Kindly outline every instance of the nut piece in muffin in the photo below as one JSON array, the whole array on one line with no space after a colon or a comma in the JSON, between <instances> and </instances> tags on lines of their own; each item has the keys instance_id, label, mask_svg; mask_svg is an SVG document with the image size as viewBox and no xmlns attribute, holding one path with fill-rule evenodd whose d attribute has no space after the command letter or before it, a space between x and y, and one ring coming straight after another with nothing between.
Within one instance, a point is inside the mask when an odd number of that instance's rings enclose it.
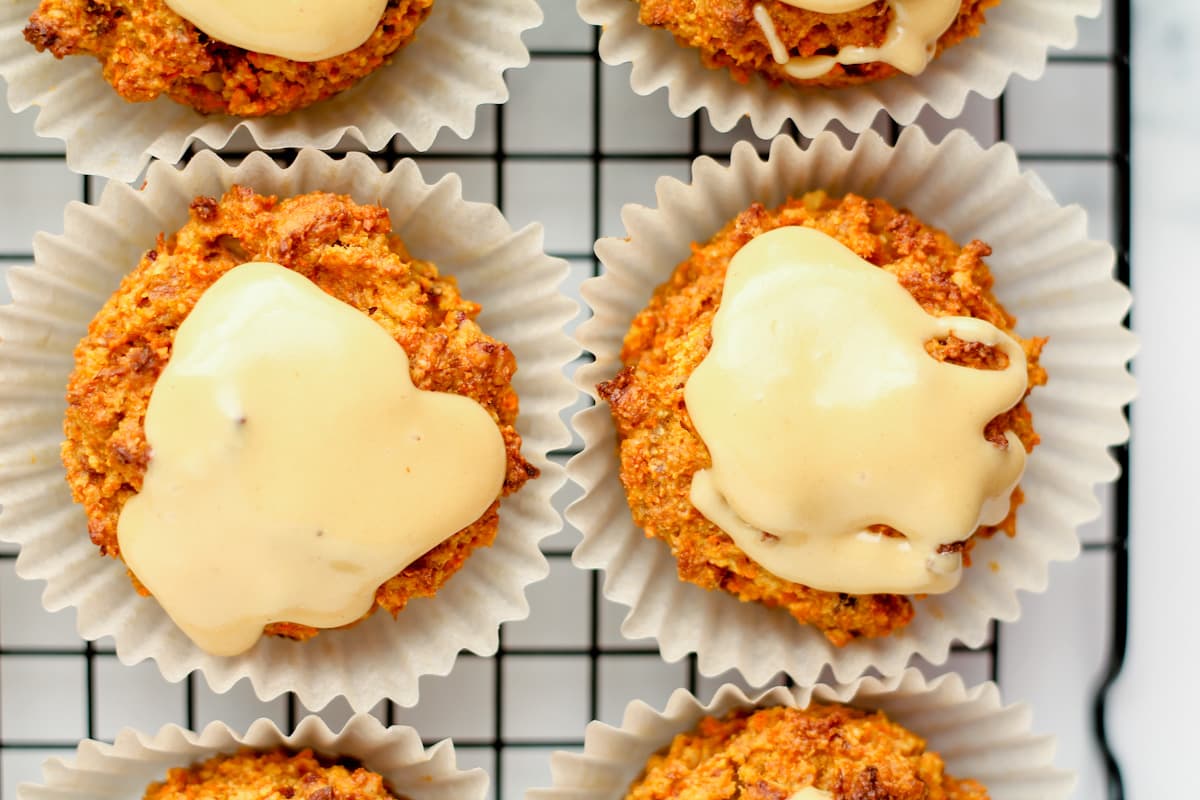
<instances>
[{"instance_id":1,"label":"nut piece in muffin","mask_svg":"<svg viewBox=\"0 0 1200 800\"><path fill-rule=\"evenodd\" d=\"M757 73L774 85L789 83L801 86L836 88L880 81L901 73L899 67L881 60L862 63L830 63L815 70L795 70L801 59L836 56L840 50L849 52L857 48L879 48L885 45L896 19L895 0L863 0L856 7L834 13L806 10L803 1L775 0L633 0L640 5L639 21L645 25L668 30L681 45L698 50L705 66L715 69L727 68L735 79L744 83ZM925 59L934 58L946 49L977 35L985 21L985 11L1001 0L962 0L956 17L936 39ZM923 9L909 13L932 13Z\"/></svg>"},{"instance_id":2,"label":"nut piece in muffin","mask_svg":"<svg viewBox=\"0 0 1200 800\"><path fill-rule=\"evenodd\" d=\"M169 769L165 781L149 785L143 800L207 800L212 797L227 800L388 800L406 800L401 796L391 791L381 776L360 766L318 758L309 748L293 754L281 748L266 752L244 749L235 754L218 755L192 766Z\"/></svg>"},{"instance_id":3,"label":"nut piece in muffin","mask_svg":"<svg viewBox=\"0 0 1200 800\"><path fill-rule=\"evenodd\" d=\"M656 291L649 303L635 318L625 338L621 356L625 366L613 379L599 385L599 393L610 404L620 444L620 473L635 524L670 547L682 579L706 588L727 591L740 599L786 609L797 621L817 626L834 645L842 646L856 638L884 636L908 624L915 614L909 597L892 594L853 594L817 590L775 575L740 549L731 536L699 512L689 496L694 475L713 466L710 454L689 416L684 391L690 377L712 349L712 325L722 300L727 270L735 254L756 236L786 226L806 226L837 240L867 262L890 273L926 313L936 317L961 316L984 320L1012 337L1026 354L1028 387L1044 384L1047 375L1037 362L1044 340L1023 340L1011 333L1016 322L991 294L992 276L983 260L991 250L976 240L961 248L946 235L884 201L848 195L839 199L814 191L770 211L757 204L743 212L706 243L693 245L692 253ZM978 369L1006 368L1007 358L993 348L951 336L927 342L924 349L936 360ZM1024 400L987 423L983 438L1000 448L1007 447L1006 432L1012 431L1028 453L1039 442ZM996 525L980 527L973 536L991 536L997 529L1014 536L1021 491L1013 489L1007 517ZM902 534L884 525L874 525L870 532L893 537ZM949 546L952 550L970 551L971 537Z\"/></svg>"},{"instance_id":4,"label":"nut piece in muffin","mask_svg":"<svg viewBox=\"0 0 1200 800\"><path fill-rule=\"evenodd\" d=\"M782 707L736 711L722 718L705 717L694 730L676 736L668 747L649 758L645 771L631 786L624 800L644 800L742 798L749 800L787 800L795 795L833 800L988 800L987 790L975 780L953 778L945 772L945 764L939 754L928 751L924 740L888 719L882 712L871 712L835 704L815 704L804 710Z\"/></svg>"},{"instance_id":5,"label":"nut piece in muffin","mask_svg":"<svg viewBox=\"0 0 1200 800\"><path fill-rule=\"evenodd\" d=\"M92 55L102 63L104 77L124 99L135 102L150 101L163 94L200 112L249 117L289 113L344 91L385 63L399 48L410 41L432 8L433 0L389 0L377 26L366 41L351 51L317 61L306 62L248 50L212 39L169 7L165 0L43 0L24 30L25 39L40 51L49 51L57 58L73 55Z\"/></svg>"},{"instance_id":6,"label":"nut piece in muffin","mask_svg":"<svg viewBox=\"0 0 1200 800\"><path fill-rule=\"evenodd\" d=\"M292 271L377 323L407 354L411 381L418 389L459 395L475 402L493 419L502 439L505 456L502 497L513 493L539 472L520 455L521 439L515 428L519 402L511 383L517 364L508 346L488 336L475 321L482 308L461 297L453 277L440 275L435 265L413 258L392 231L387 209L355 204L349 197L317 192L280 200L235 185L220 200L199 196L190 206L190 220L175 234L160 237L97 315L76 350L76 366L69 381L62 453L72 494L85 508L91 539L106 556L122 558L117 526L124 505L141 490L152 457L144 422L155 384L171 357L176 332L207 289L226 273L247 262L270 261ZM476 521L446 539L377 588L374 605L397 615L412 597L433 596L476 548L491 545L499 528L499 496ZM264 632L303 640L316 634L317 628L282 620L267 625ZM135 575L130 574L136 588L147 594Z\"/></svg>"}]
</instances>

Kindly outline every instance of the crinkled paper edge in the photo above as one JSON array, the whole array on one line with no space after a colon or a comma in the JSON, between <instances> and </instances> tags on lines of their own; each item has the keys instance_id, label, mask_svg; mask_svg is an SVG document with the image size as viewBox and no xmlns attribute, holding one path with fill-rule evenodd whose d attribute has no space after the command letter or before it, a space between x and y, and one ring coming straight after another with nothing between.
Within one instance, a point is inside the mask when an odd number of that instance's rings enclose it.
<instances>
[{"instance_id":1,"label":"crinkled paper edge","mask_svg":"<svg viewBox=\"0 0 1200 800\"><path fill-rule=\"evenodd\" d=\"M552 788L530 790L526 800L619 800L642 770L648 757L669 744L674 736L693 729L704 716L722 716L737 709L781 706L807 708L812 701L848 703L861 708L882 710L894 721L927 740L929 750L939 753L945 760L949 774L977 779L987 787L993 800L1067 800L1076 784L1075 774L1054 768L1055 739L1031 733L1032 712L1026 705L1003 705L996 684L989 683L967 689L958 675L948 674L927 682L919 671L911 669L889 679L865 677L848 684L788 689L780 686L751 697L733 683L721 686L706 704L684 689L675 690L661 712L637 699L627 706L620 727L594 722L588 725L583 753L555 752L551 760Z\"/></svg>"},{"instance_id":2,"label":"crinkled paper edge","mask_svg":"<svg viewBox=\"0 0 1200 800\"><path fill-rule=\"evenodd\" d=\"M1136 338L1121 324L1131 302L1128 290L1111 276L1115 256L1109 244L1087 239L1086 214L1078 206L1059 207L1032 173L1021 173L1014 150L1004 143L984 149L960 130L934 146L919 129L908 128L893 147L869 130L848 151L833 133L820 134L805 151L786 135L775 138L765 161L744 141L734 147L730 167L704 157L694 161L692 184L661 177L656 186L658 208L626 205L621 213L629 238L605 238L595 245L604 273L582 287L594 316L577 330L578 341L596 360L575 373L577 385L597 401L572 420L585 446L568 464L568 476L583 488L583 496L566 509L567 520L584 534L572 557L578 566L603 570L605 596L630 608L621 629L628 638L655 637L668 662L697 652L699 669L710 677L735 667L754 685L763 685L780 670L802 684L814 683L828 665L838 681L848 681L871 668L896 675L916 653L935 664L944 663L955 640L974 647L986 642L991 621L1012 621L1019 616L1018 592L1045 590L1050 562L1071 560L1079 553L1078 527L1100 514L1093 487L1115 479L1119 469L1107 449L1127 440L1128 428L1122 410L1136 392L1126 366L1136 349ZM882 197L963 243L978 238L990 244L996 295L1019 320L1017 330L1025 336L1050 336L1041 361L1051 377L1028 401L1042 442L1030 457L1022 484L1027 500L1018 513L1018 536L979 540L960 586L948 594L917 600L914 622L891 636L834 647L813 627L800 625L784 612L680 581L669 549L634 526L618 476L617 442L609 410L594 386L618 373L620 347L629 324L696 241L705 242L729 220L757 200L772 208L790 196L815 189Z\"/></svg>"},{"instance_id":3,"label":"crinkled paper edge","mask_svg":"<svg viewBox=\"0 0 1200 800\"><path fill-rule=\"evenodd\" d=\"M666 86L671 113L684 118L704 108L717 131L730 131L743 117L748 117L758 137L772 137L790 119L804 135L814 136L835 119L854 132L867 129L882 109L903 126L913 122L926 105L946 119L958 118L972 92L990 100L999 96L1013 74L1033 80L1043 76L1050 47L1069 49L1077 43L1077 17L1095 17L1101 12L1101 0L1006 0L989 11L980 35L946 50L919 76L900 75L871 84L834 90L801 88L788 85L773 87L757 75L745 85L737 82L726 69L707 69L696 50L679 45L670 33L639 24L636 0L576 0L582 19L603 29L599 45L600 56L608 64L632 63L631 86L638 95L647 95Z\"/></svg>"},{"instance_id":4,"label":"crinkled paper edge","mask_svg":"<svg viewBox=\"0 0 1200 800\"><path fill-rule=\"evenodd\" d=\"M466 139L474 132L477 106L504 103L509 98L503 72L529 64L529 52L521 39L522 33L541 24L542 13L536 0L438 0L414 37L385 64L351 88L330 99L284 116L252 118L200 114L165 97L144 104L123 100L102 77L99 63L91 56L74 56L58 60L48 53L39 53L23 39L22 30L38 4L32 0L18 0L0 5L0 75L8 85L7 98L13 112L37 106L36 133L65 141L68 166L74 171L133 181L152 158L177 163L194 142L221 148L240 130L248 132L257 147L265 149L312 147L327 149L343 144L381 151L398 132L418 151L428 150L443 127Z\"/></svg>"},{"instance_id":5,"label":"crinkled paper edge","mask_svg":"<svg viewBox=\"0 0 1200 800\"><path fill-rule=\"evenodd\" d=\"M34 243L36 267L11 267L8 278L14 302L0 310L0 539L22 546L15 568L21 577L48 582L42 599L47 610L76 609L79 634L89 640L113 636L118 657L126 665L153 658L168 681L178 681L196 669L218 693L245 676L264 700L292 690L313 710L343 694L355 710L366 710L385 697L407 706L416 703L420 675L448 673L460 649L488 656L497 649L499 624L528 616L525 587L549 573L537 542L562 528L550 499L565 481L563 471L548 455L571 441L560 414L578 395L561 370L579 353L562 328L575 314L576 304L557 292L569 269L564 261L544 255L542 229L534 224L514 233L495 206L463 201L457 174L426 185L414 161L406 160L384 174L367 155L353 154L340 160L307 149L286 169L259 152L232 168L211 152L200 153L181 171L159 161L150 168L144 190L110 181L97 206L68 205L63 235L37 234ZM318 189L349 194L359 203L379 203L390 210L393 227L413 253L456 277L465 297L482 303L481 327L510 346L519 361L514 385L522 403L518 426L526 456L543 474L502 503L500 531L493 547L477 550L435 598L414 599L396 620L382 612L350 630L329 631L304 644L271 637L239 657L217 658L202 652L174 625L155 601L136 595L120 562L100 556L89 540L83 511L71 501L59 455L67 378L73 366L72 352L89 322L160 231L173 232L187 221L189 202L197 195L218 196L235 182L284 197Z\"/></svg>"},{"instance_id":6,"label":"crinkled paper edge","mask_svg":"<svg viewBox=\"0 0 1200 800\"><path fill-rule=\"evenodd\" d=\"M369 714L354 715L340 731L334 732L317 716L304 717L291 735L285 735L272 720L262 718L252 723L243 735L221 722L213 722L197 733L171 724L150 736L129 728L120 731L112 744L87 739L80 743L71 759L50 758L43 764L43 782L21 784L17 791L18 800L94 800L98 798L141 798L149 783L162 780L170 768L190 765L221 753L230 754L244 747L265 750L282 747L297 751L308 747L325 756L356 759L366 768L383 776L391 788L414 800L482 800L487 796L488 778L482 769L461 770L457 766L453 744L448 739L425 749L416 730L405 726L385 727Z\"/></svg>"}]
</instances>

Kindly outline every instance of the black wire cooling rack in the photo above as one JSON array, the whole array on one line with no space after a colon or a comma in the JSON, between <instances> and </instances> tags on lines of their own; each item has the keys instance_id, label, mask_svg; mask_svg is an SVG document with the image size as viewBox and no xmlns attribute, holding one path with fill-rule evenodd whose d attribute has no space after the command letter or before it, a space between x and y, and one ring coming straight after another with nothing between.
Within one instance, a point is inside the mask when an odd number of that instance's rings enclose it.
<instances>
[{"instance_id":1,"label":"black wire cooling rack","mask_svg":"<svg viewBox=\"0 0 1200 800\"><path fill-rule=\"evenodd\" d=\"M684 163L702 154L725 160L729 152L699 113L686 123L687 145L613 152L603 147L604 81L628 81L600 61L597 52L598 30L590 30L591 42L574 37L579 46L533 46L533 62L553 62L556 66L585 70L590 84L590 147L579 149L513 147L504 105L481 117L481 134L475 147L453 146L418 155L425 174L468 167L482 188L475 199L490 199L504 209L514 181L527 179L521 164L569 163L588 178L578 190L591 193L587 223L593 240L605 234L604 209L613 198L604 196L604 166L615 159L656 173L660 162ZM490 770L495 800L516 800L522 783L508 778L522 751L539 758L554 748L577 749L582 746L583 724L573 736L540 738L513 734L507 723L515 713L536 714L538 709L514 708L505 684L513 677L509 664L527 665L532 658L586 663L586 719L602 717L602 662L623 659L636 684L639 666L659 658L654 644L626 643L616 646L603 634L605 607L598 573L583 577L589 597L568 647L514 644L505 630L498 653L491 659L470 659L473 681L490 681L490 724L467 735L454 735L460 758ZM1112 39L1106 53L1051 55L1053 65L1095 65L1111 69L1111 150L1104 152L1057 147L1051 152L1019 152L1022 161L1033 168L1050 164L1093 162L1110 168L1112 199L1111 239L1118 252L1117 277L1128 285L1130 273L1130 0L1115 0L1105 12ZM1128 464L1125 447L1114 452L1123 469L1113 496L1111 537L1085 542L1084 551L1102 551L1111 555L1110 645L1095 691L1092 710L1093 742L1104 762L1109 800L1124 798L1120 767L1108 744L1104 723L1107 692L1122 668L1127 638L1128 574ZM98 710L103 690L99 676L101 659L111 662L112 650L103 643L81 642L74 646L8 645L0 630L0 698L17 696L27 687L14 684L24 672L23 659L72 659L81 663L83 685L79 735L103 739ZM32 778L29 756L66 754L78 744L74 738L25 735L0 711L0 786L11 786L5 771ZM10 146L0 139L0 177L8 166L64 161L60 145ZM200 680L190 676L183 685L179 709L163 718L193 728L205 721L200 709ZM986 662L982 674L1001 683L1000 658L1005 625L994 625L988 645L975 653ZM588 248L565 248L551 253L571 261L578 277L599 268ZM553 564L568 569L572 538L568 532L553 538L544 551ZM1004 97L991 106L996 140L1007 140L1013 111ZM293 698L272 707L280 722L291 728L306 711ZM712 681L699 675L694 658L684 666L687 689L702 692ZM374 156L389 169L408 155L401 141ZM33 261L27 246L0 252L0 267ZM387 703L376 711L387 722L412 722L411 713ZM77 198L94 199L102 181L77 175ZM550 15L562 18L567 0L544 3ZM10 574L14 551L0 552L0 564ZM899 128L887 120L880 126L894 138ZM554 455L562 463L576 451L570 448ZM224 155L236 161L246 151L227 150ZM289 161L295 153L278 152L280 161ZM18 137L24 142L36 141L31 135ZM21 709L39 708L37 700ZM21 124L32 127L28 113Z\"/></svg>"}]
</instances>

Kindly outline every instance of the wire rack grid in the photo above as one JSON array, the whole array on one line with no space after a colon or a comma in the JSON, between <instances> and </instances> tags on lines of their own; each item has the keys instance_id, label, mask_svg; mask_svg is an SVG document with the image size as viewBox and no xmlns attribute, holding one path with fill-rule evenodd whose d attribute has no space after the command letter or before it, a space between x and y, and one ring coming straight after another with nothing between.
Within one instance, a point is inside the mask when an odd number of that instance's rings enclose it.
<instances>
[{"instance_id":1,"label":"wire rack grid","mask_svg":"<svg viewBox=\"0 0 1200 800\"><path fill-rule=\"evenodd\" d=\"M682 121L668 114L663 91L642 99L629 90L628 69L605 66L597 55L598 31L580 22L568 0L547 0L545 25L527 36L533 63L508 75L512 96L505 106L480 110L476 134L466 141L443 135L429 153L412 154L401 140L375 156L384 167L415 156L427 180L457 171L468 198L497 203L515 225L543 221L548 250L572 265L565 291L578 299L578 285L599 270L590 245L599 236L622 234L618 210L626 202L653 203L653 181L662 173L686 179L695 156L725 159L734 140L748 139L765 148L744 125L724 135L711 129L703 112ZM553 749L580 749L585 722L594 718L617 723L626 702L636 697L658 705L679 685L705 696L734 675L703 677L692 660L665 664L652 641L628 641L618 633L624 609L602 598L599 575L576 570L568 560L579 533L566 528L543 544L552 575L531 589L532 617L503 628L499 653L490 658L462 655L450 676L422 680L420 705L411 710L384 703L373 710L382 720L415 725L430 743L452 735L462 764L489 770L494 800L517 800L529 786L548 785L548 758ZM291 728L308 711L289 696L261 703L244 683L219 696L194 676L177 685L164 682L150 662L126 668L117 661L111 642L81 642L70 613L46 614L40 606L40 588L15 577L13 549L0 545L0 800L13 800L17 782L37 779L45 756L67 754L81 737L109 739L125 725L151 731L171 721L194 729L219 718L238 728L263 715ZM1120 670L1126 642L1128 485L1125 477L1101 494L1105 517L1081 532L1085 548L1080 560L1053 568L1049 593L1024 597L1022 622L997 625L982 649L956 648L946 666L922 665L932 673L956 669L970 682L996 680L1008 699L1032 701L1037 729L1059 735L1061 764L1080 772L1079 798L1124 798L1119 768L1108 747L1103 725L1106 690ZM998 102L973 97L960 119L948 121L927 113L918 121L935 140L961 126L985 143L1007 139L1063 202L1079 202L1089 210L1093 237L1110 240L1118 250L1118 278L1129 281L1130 1L1110 0L1099 20L1084 22L1079 49L1053 55L1046 76L1039 82L1016 80ZM0 114L0 268L31 261L30 243L34 230L61 231L63 205L71 199L94 200L103 182L67 171L60 142L40 139L32 131L33 115ZM350 712L337 700L317 713L337 726ZM223 155L235 161L251 148L236 139ZM881 114L875 129L894 138L898 127ZM561 509L576 496L569 486L555 500ZM565 463L579 442L554 456Z\"/></svg>"}]
</instances>

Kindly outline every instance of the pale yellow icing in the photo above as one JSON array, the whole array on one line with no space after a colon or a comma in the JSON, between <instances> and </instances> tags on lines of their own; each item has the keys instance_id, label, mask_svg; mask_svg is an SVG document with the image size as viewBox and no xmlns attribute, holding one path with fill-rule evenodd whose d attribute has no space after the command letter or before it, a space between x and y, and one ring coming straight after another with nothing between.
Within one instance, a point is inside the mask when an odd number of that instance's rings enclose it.
<instances>
[{"instance_id":1,"label":"pale yellow icing","mask_svg":"<svg viewBox=\"0 0 1200 800\"><path fill-rule=\"evenodd\" d=\"M165 0L168 6L213 39L254 52L280 56L294 61L311 62L340 55L355 49L367 41L378 25L387 5L387 0L346 0L336 3L329 0Z\"/></svg>"},{"instance_id":2,"label":"pale yellow icing","mask_svg":"<svg viewBox=\"0 0 1200 800\"><path fill-rule=\"evenodd\" d=\"M753 238L731 260L720 307L712 326L712 348L684 386L688 413L712 458L712 467L694 474L690 500L701 513L729 534L747 555L775 575L813 588L857 594L946 592L955 586L961 574L961 555L938 550L966 539L981 524L997 524L1007 515L1010 495L1023 471L1026 451L1014 433L1007 432L1007 448L999 448L983 438L986 423L1021 400L1028 384L1024 351L1012 337L985 321L966 317L935 317L925 312L893 275L866 262L836 240L812 229L789 225ZM939 362L926 352L926 342L950 335L995 347L1009 358L1005 370L984 370ZM904 538L886 537L866 529L885 524L905 534Z\"/></svg>"},{"instance_id":3,"label":"pale yellow icing","mask_svg":"<svg viewBox=\"0 0 1200 800\"><path fill-rule=\"evenodd\" d=\"M808 786L799 790L791 795L787 800L834 800L834 796L829 792L812 786Z\"/></svg>"},{"instance_id":4,"label":"pale yellow icing","mask_svg":"<svg viewBox=\"0 0 1200 800\"><path fill-rule=\"evenodd\" d=\"M876 0L780 0L780 2L799 8L819 13L842 13L863 8L872 4Z\"/></svg>"},{"instance_id":5,"label":"pale yellow icing","mask_svg":"<svg viewBox=\"0 0 1200 800\"><path fill-rule=\"evenodd\" d=\"M752 13L760 26L770 46L774 60L780 64L786 64L789 59L788 49L779 35L769 12L762 3L757 3L753 8Z\"/></svg>"},{"instance_id":6,"label":"pale yellow icing","mask_svg":"<svg viewBox=\"0 0 1200 800\"><path fill-rule=\"evenodd\" d=\"M780 58L780 52L787 54L787 48L778 35L767 8L761 3L754 7L754 16L768 41L774 59L784 66L785 72L798 79L814 79L826 74L837 64L848 65L878 62L888 63L903 72L913 75L922 73L935 53L937 41L956 19L962 0L888 0L893 12L893 18L884 41L879 47L844 47L835 55L821 55L806 57ZM777 0L793 7L820 13L840 13L856 10L872 4L873 0Z\"/></svg>"},{"instance_id":7,"label":"pale yellow icing","mask_svg":"<svg viewBox=\"0 0 1200 800\"><path fill-rule=\"evenodd\" d=\"M118 536L123 559L181 629L203 649L217 655L234 655L254 646L265 624L284 620L320 627L337 627L357 620L371 608L377 587L443 540L478 519L499 496L506 471L505 443L490 413L470 398L414 388L405 352L382 327L360 311L328 295L303 276L275 264L251 263L232 269L207 290L177 331L170 359L153 390L144 424L151 455L142 490L127 502L119 519Z\"/></svg>"}]
</instances>

